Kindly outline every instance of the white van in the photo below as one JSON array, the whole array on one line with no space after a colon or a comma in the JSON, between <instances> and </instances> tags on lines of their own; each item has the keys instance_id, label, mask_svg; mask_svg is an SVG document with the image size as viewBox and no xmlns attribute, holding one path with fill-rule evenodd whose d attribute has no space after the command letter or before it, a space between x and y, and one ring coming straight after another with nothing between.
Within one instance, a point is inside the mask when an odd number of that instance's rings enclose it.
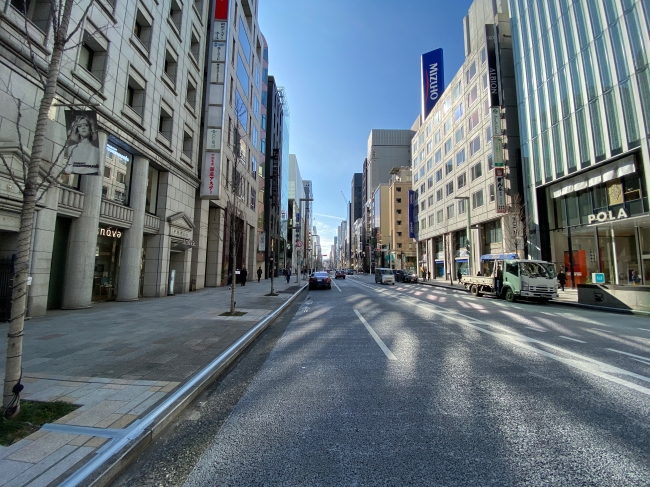
<instances>
[{"instance_id":1,"label":"white van","mask_svg":"<svg viewBox=\"0 0 650 487\"><path fill-rule=\"evenodd\" d=\"M395 284L395 277L392 269L388 268L375 268L375 282L385 284Z\"/></svg>"}]
</instances>

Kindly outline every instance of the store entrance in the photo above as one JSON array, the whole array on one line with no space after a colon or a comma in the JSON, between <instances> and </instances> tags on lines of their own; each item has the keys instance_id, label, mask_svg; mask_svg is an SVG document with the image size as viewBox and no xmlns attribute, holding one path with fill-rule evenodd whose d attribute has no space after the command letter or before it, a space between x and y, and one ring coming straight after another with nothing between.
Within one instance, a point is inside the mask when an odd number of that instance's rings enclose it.
<instances>
[{"instance_id":1,"label":"store entrance","mask_svg":"<svg viewBox=\"0 0 650 487\"><path fill-rule=\"evenodd\" d=\"M122 233L120 229L102 227L99 231L96 247L92 297L92 301L97 302L115 300L117 296L117 283L118 283Z\"/></svg>"}]
</instances>

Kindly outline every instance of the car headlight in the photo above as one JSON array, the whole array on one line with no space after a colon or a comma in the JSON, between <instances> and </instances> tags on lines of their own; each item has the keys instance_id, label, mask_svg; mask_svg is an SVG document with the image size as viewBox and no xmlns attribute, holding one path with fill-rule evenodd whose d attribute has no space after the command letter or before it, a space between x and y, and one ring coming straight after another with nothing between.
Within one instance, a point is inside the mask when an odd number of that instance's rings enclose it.
<instances>
[{"instance_id":1,"label":"car headlight","mask_svg":"<svg viewBox=\"0 0 650 487\"><path fill-rule=\"evenodd\" d=\"M525 291L529 290L529 286L528 283L524 282L522 282L521 287L521 289Z\"/></svg>"}]
</instances>

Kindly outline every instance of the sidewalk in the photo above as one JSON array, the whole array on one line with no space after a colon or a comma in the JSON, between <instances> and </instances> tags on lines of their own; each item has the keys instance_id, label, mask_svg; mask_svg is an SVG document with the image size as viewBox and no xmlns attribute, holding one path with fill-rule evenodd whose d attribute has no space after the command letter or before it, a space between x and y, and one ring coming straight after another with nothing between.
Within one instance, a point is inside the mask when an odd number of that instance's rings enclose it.
<instances>
[{"instance_id":1,"label":"sidewalk","mask_svg":"<svg viewBox=\"0 0 650 487\"><path fill-rule=\"evenodd\" d=\"M289 285L284 278L275 278L274 287L279 296L265 297L270 291L270 280L252 281L236 288L236 309L247 313L240 317L224 317L219 314L229 311L230 291L227 287L211 288L187 294L122 303L98 303L89 309L72 311L50 310L47 316L26 321L23 351L23 399L39 401L66 401L80 406L77 410L9 447L0 446L0 486L37 486L57 485L98 453L112 439L124 436L125 428L135 422L262 320L290 299L307 281L296 284L294 276ZM7 347L4 343L0 352L0 372L3 378ZM0 332L6 337L9 323L0 323Z\"/></svg>"}]
</instances>

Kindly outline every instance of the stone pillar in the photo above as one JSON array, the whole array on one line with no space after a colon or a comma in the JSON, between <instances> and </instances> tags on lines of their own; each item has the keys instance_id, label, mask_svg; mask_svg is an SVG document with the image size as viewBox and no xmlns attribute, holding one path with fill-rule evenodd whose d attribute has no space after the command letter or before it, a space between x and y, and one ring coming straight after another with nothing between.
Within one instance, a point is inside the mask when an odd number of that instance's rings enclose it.
<instances>
[{"instance_id":1,"label":"stone pillar","mask_svg":"<svg viewBox=\"0 0 650 487\"><path fill-rule=\"evenodd\" d=\"M222 208L214 207L209 207L209 215L207 237L206 268L205 287L216 287L221 285L222 254L224 233L224 223L225 213Z\"/></svg>"},{"instance_id":2,"label":"stone pillar","mask_svg":"<svg viewBox=\"0 0 650 487\"><path fill-rule=\"evenodd\" d=\"M203 199L197 197L195 202L194 223L195 224L193 237L196 247L192 249L191 278L196 280L196 285L195 290L199 290L204 288L206 284L206 263L208 234L209 200Z\"/></svg>"},{"instance_id":3,"label":"stone pillar","mask_svg":"<svg viewBox=\"0 0 650 487\"><path fill-rule=\"evenodd\" d=\"M31 317L43 316L46 312L48 296L51 264L59 194L59 187L50 187L44 198L45 207L37 212L35 220L34 234L32 247L30 273L32 279L32 283L28 290L27 314Z\"/></svg>"},{"instance_id":4,"label":"stone pillar","mask_svg":"<svg viewBox=\"0 0 650 487\"><path fill-rule=\"evenodd\" d=\"M95 176L87 175L81 175L80 189L84 194L84 205L83 210L79 218L73 220L70 229L63 295L63 302L62 309L79 309L91 307L96 247L102 195L103 174ZM108 135L104 132L99 132L99 150L100 161L104 159Z\"/></svg>"},{"instance_id":5,"label":"stone pillar","mask_svg":"<svg viewBox=\"0 0 650 487\"><path fill-rule=\"evenodd\" d=\"M140 272L142 252L148 173L149 163L147 158L136 155L133 159L130 194L130 206L133 210L133 218L131 227L123 232L121 247L120 269L117 294L117 301L133 301L138 299Z\"/></svg>"}]
</instances>

